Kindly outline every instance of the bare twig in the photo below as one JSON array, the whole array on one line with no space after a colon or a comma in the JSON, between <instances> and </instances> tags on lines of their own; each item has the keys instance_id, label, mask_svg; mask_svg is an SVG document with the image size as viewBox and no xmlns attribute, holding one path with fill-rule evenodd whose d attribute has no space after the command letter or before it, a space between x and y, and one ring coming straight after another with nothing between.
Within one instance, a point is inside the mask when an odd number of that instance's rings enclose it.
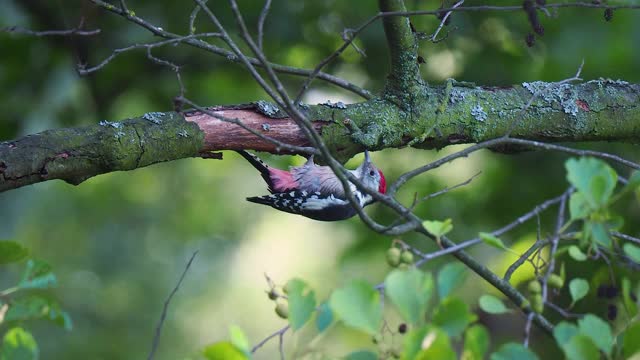
<instances>
[{"instance_id":1,"label":"bare twig","mask_svg":"<svg viewBox=\"0 0 640 360\"><path fill-rule=\"evenodd\" d=\"M530 258L532 254L533 254L541 248L548 244L548 242L538 240L527 249L515 262L511 264L505 273L503 279L509 282L513 273L526 261Z\"/></svg>"},{"instance_id":2,"label":"bare twig","mask_svg":"<svg viewBox=\"0 0 640 360\"><path fill-rule=\"evenodd\" d=\"M263 8L260 14L258 21L258 47L262 52L263 50L264 27L264 24L268 15L270 8L272 0L266 0Z\"/></svg>"},{"instance_id":3,"label":"bare twig","mask_svg":"<svg viewBox=\"0 0 640 360\"><path fill-rule=\"evenodd\" d=\"M627 234L622 233L615 231L611 231L610 233L611 235L624 240L636 243L636 244L640 244L640 238L638 238L631 236Z\"/></svg>"},{"instance_id":4,"label":"bare twig","mask_svg":"<svg viewBox=\"0 0 640 360\"><path fill-rule=\"evenodd\" d=\"M152 344L150 352L147 359L152 360L158 347L162 328L168 311L168 308L173 297L177 292L189 269L198 252L199 251L195 251L191 256L184 269L177 283L165 301L159 322L156 327L155 333Z\"/></svg>"},{"instance_id":5,"label":"bare twig","mask_svg":"<svg viewBox=\"0 0 640 360\"><path fill-rule=\"evenodd\" d=\"M179 35L165 30L161 27L155 25L141 18L112 5L102 0L88 0L96 5L108 11L124 17L129 21L151 32L153 35L168 39L184 38L185 36ZM224 57L230 61L240 63L242 62L241 58L237 56L234 52L208 43L199 39L189 39L183 42L183 43L209 52ZM370 92L358 86L338 77L325 73L318 73L316 76L320 79L326 81L344 89L353 92L366 99L370 99L374 97ZM276 72L298 76L309 76L313 71L274 63L268 63ZM265 67L258 59L249 57L243 57L255 66ZM196 8L192 14L197 14ZM200 3L207 3L205 1Z\"/></svg>"},{"instance_id":6,"label":"bare twig","mask_svg":"<svg viewBox=\"0 0 640 360\"><path fill-rule=\"evenodd\" d=\"M458 158L466 157L472 153L482 149L508 144L521 145L546 150L562 152L579 156L590 156L612 161L628 167L635 170L640 170L640 164L628 160L612 154L596 151L575 149L559 145L546 143L538 141L515 138L503 137L489 140L471 146L453 154L444 157L433 162L402 174L388 189L388 194L393 195L399 187L414 177L430 170L437 168Z\"/></svg>"},{"instance_id":7,"label":"bare twig","mask_svg":"<svg viewBox=\"0 0 640 360\"><path fill-rule=\"evenodd\" d=\"M78 28L71 29L65 30L54 30L36 31L28 29L18 26L11 26L0 29L0 32L34 36L42 37L47 36L91 36L96 35L101 33L101 29L87 30L82 30Z\"/></svg>"},{"instance_id":8,"label":"bare twig","mask_svg":"<svg viewBox=\"0 0 640 360\"><path fill-rule=\"evenodd\" d=\"M471 177L464 181L453 186L448 186L441 190L430 194L420 199L417 196L417 192L414 196L414 199L411 205L407 209L408 213L409 212L413 211L418 204L425 201L447 193L451 191L460 187L468 185L472 181L482 173L480 171ZM389 230L402 223L404 216L399 214L399 217L386 228Z\"/></svg>"},{"instance_id":9,"label":"bare twig","mask_svg":"<svg viewBox=\"0 0 640 360\"><path fill-rule=\"evenodd\" d=\"M280 349L282 355L282 339L285 333L289 330L290 326L291 325L287 325L282 328L269 335L253 347L251 351L252 355L254 353L264 345L270 340L275 337L278 336L280 337Z\"/></svg>"},{"instance_id":10,"label":"bare twig","mask_svg":"<svg viewBox=\"0 0 640 360\"><path fill-rule=\"evenodd\" d=\"M447 20L450 16L452 12L453 11L447 11L443 17L438 27L434 33L431 37L431 41L433 42L437 42L440 40L437 40L437 36L445 24ZM457 8L463 4L465 0L461 0L452 6L453 9Z\"/></svg>"},{"instance_id":11,"label":"bare twig","mask_svg":"<svg viewBox=\"0 0 640 360\"><path fill-rule=\"evenodd\" d=\"M430 194L419 200L421 201L425 201L436 197L447 193L458 188L468 185L472 181L482 173L481 171L480 171L475 174L466 180L462 182L450 187L446 187L443 189L439 191Z\"/></svg>"},{"instance_id":12,"label":"bare twig","mask_svg":"<svg viewBox=\"0 0 640 360\"><path fill-rule=\"evenodd\" d=\"M555 255L557 251L563 225L565 221L565 208L571 192L573 192L573 187L571 187L563 196L560 203L556 219L556 224L554 233L550 240L551 244L551 248L549 254L549 263L541 282L542 284L542 297L543 303L547 303L548 299L548 287L547 283L548 279L555 269Z\"/></svg>"},{"instance_id":13,"label":"bare twig","mask_svg":"<svg viewBox=\"0 0 640 360\"><path fill-rule=\"evenodd\" d=\"M87 75L100 70L121 54L126 52L138 49L147 49L148 58L163 65L169 65L161 61L155 61L160 59L151 57L149 51L153 48L182 43L190 39L213 37L220 37L220 33L203 33L197 34L151 43L139 44L134 44L126 47L113 50L110 55L97 65L88 68L84 65L78 65L78 71L80 75Z\"/></svg>"},{"instance_id":14,"label":"bare twig","mask_svg":"<svg viewBox=\"0 0 640 360\"><path fill-rule=\"evenodd\" d=\"M532 322L534 317L534 312L527 314L527 318L525 326L525 335L524 339L523 344L524 347L528 348L529 344L531 329Z\"/></svg>"},{"instance_id":15,"label":"bare twig","mask_svg":"<svg viewBox=\"0 0 640 360\"><path fill-rule=\"evenodd\" d=\"M544 306L547 306L558 313L562 316L566 318L581 318L584 314L580 314L572 313L562 308L555 304L550 302L546 302Z\"/></svg>"},{"instance_id":16,"label":"bare twig","mask_svg":"<svg viewBox=\"0 0 640 360\"><path fill-rule=\"evenodd\" d=\"M532 210L522 215L512 222L499 229L493 231L491 234L498 237L504 234L529 220L544 211L551 206L560 202L564 195L564 194L548 200L538 205ZM416 262L416 266L420 266L426 262L442 256L454 253L462 250L468 247L481 243L483 241L478 237L468 240L462 242L438 251L427 254L416 253L422 258ZM510 276L505 275L504 281L509 281Z\"/></svg>"}]
</instances>

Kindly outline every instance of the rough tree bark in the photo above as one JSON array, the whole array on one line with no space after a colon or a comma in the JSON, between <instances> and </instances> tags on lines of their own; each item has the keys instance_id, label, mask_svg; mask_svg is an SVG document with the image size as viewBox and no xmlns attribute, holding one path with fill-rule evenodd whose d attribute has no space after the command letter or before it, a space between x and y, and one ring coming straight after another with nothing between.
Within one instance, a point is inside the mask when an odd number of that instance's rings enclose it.
<instances>
[{"instance_id":1,"label":"rough tree bark","mask_svg":"<svg viewBox=\"0 0 640 360\"><path fill-rule=\"evenodd\" d=\"M514 137L548 142L613 141L640 142L640 85L604 79L576 85L535 82L504 88L483 87L451 80L442 86L421 85L420 100L413 100L411 108L406 108L406 103L397 104L389 96L389 91L369 101L346 105L339 103L301 106L301 110L311 119L329 147L343 160L362 150L409 146L427 149L462 143L474 143L502 136L509 132ZM203 112L191 111L185 113L155 112L117 122L104 121L92 126L51 130L0 143L0 192L47 180L60 179L72 184L78 184L92 176L114 171L131 170L160 162L200 156L204 153L221 150L248 149L278 153L287 151L235 124L223 121ZM261 101L255 104L209 108L213 113L229 119L237 119L247 127L268 137L296 146L309 146L310 142L286 113L270 103ZM521 111L535 94L534 100L526 111Z\"/></svg>"}]
</instances>

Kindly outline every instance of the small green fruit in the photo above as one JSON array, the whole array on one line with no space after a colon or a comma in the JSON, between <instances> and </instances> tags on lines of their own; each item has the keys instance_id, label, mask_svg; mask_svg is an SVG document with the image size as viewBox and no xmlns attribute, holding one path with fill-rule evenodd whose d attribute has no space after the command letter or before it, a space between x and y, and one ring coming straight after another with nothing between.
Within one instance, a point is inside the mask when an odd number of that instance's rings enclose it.
<instances>
[{"instance_id":1,"label":"small green fruit","mask_svg":"<svg viewBox=\"0 0 640 360\"><path fill-rule=\"evenodd\" d=\"M289 314L288 305L288 303L284 302L278 302L276 306L275 311L278 316L283 319L287 319Z\"/></svg>"},{"instance_id":2,"label":"small green fruit","mask_svg":"<svg viewBox=\"0 0 640 360\"><path fill-rule=\"evenodd\" d=\"M414 257L411 251L407 250L403 250L400 257L400 261L405 264L413 264L414 258Z\"/></svg>"},{"instance_id":3,"label":"small green fruit","mask_svg":"<svg viewBox=\"0 0 640 360\"><path fill-rule=\"evenodd\" d=\"M564 280L559 275L555 274L551 274L548 279L547 281L548 285L552 287L557 289L561 289L564 285Z\"/></svg>"},{"instance_id":4,"label":"small green fruit","mask_svg":"<svg viewBox=\"0 0 640 360\"><path fill-rule=\"evenodd\" d=\"M391 247L391 248L387 250L386 258L388 263L391 267L396 267L400 264L401 260L401 250L395 247Z\"/></svg>"},{"instance_id":5,"label":"small green fruit","mask_svg":"<svg viewBox=\"0 0 640 360\"><path fill-rule=\"evenodd\" d=\"M536 294L541 293L542 289L540 282L537 280L533 280L528 283L528 291L532 294Z\"/></svg>"},{"instance_id":6,"label":"small green fruit","mask_svg":"<svg viewBox=\"0 0 640 360\"><path fill-rule=\"evenodd\" d=\"M542 295L539 293L533 295L530 300L531 300L531 306L534 311L538 313L542 313L544 309L544 303L543 305Z\"/></svg>"}]
</instances>

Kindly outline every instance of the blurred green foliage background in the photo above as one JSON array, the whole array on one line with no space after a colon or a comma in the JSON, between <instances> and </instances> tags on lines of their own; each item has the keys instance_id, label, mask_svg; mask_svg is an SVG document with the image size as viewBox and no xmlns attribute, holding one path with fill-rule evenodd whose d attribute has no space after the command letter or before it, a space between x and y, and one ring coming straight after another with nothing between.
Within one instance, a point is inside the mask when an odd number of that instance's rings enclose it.
<instances>
[{"instance_id":1,"label":"blurred green foliage background","mask_svg":"<svg viewBox=\"0 0 640 360\"><path fill-rule=\"evenodd\" d=\"M67 332L43 321L29 324L46 359L132 359L146 356L165 299L194 250L200 251L183 285L172 302L157 358L174 359L189 356L205 345L226 337L229 324L241 325L254 344L284 324L273 312L273 303L266 298L264 272L281 284L295 276L304 278L322 294L352 278L361 277L378 284L389 269L383 256L392 239L373 233L356 218L341 223L320 223L247 203L243 198L267 192L261 180L250 166L232 152L222 161L197 159L183 160L128 172L101 175L75 187L59 182L42 183L0 194L0 238L19 241L52 265L61 285L53 292L74 320L74 331ZM35 30L74 28L83 18L86 29L102 29L99 35L88 37L34 37L0 32L0 141L47 129L120 120L151 111L170 111L178 86L174 72L149 61L143 50L122 54L101 70L89 77L79 77L74 69L78 63L97 64L117 48L155 40L149 33L113 14L102 11L86 1L0 0L0 28L16 25ZM602 10L564 9L541 17L546 33L529 49L523 40L531 28L523 12L456 13L442 34L448 37L439 43L422 42L423 76L434 85L450 77L491 87L536 80L555 81L573 76L584 58L583 79L609 78L640 82L640 12L617 11L612 22L604 22ZM547 198L559 195L567 186L563 165L566 155L539 152L503 155L482 151L411 181L399 195L408 203L416 192L423 195L457 184L482 171L472 184L418 206L417 213L427 219L453 218L452 240L461 241L505 224ZM376 1L274 1L266 25L264 44L267 56L274 62L310 69L341 44L341 31L356 27L377 13ZM220 57L184 46L169 46L153 53L181 65L188 97L203 105L244 103L267 98L243 68ZM355 41L367 54L364 58L351 48L325 70L376 92L382 88L388 68L387 53L380 23L374 24ZM186 33L193 3L128 0L129 9L154 24L178 33ZM389 149L372 155L391 182L403 172L461 148L453 147L437 152ZM310 103L331 101L360 102L357 96L317 81L304 100ZM515 257L481 245L472 252L500 274ZM486 315L480 319L498 335L522 332L522 318L515 314L509 323ZM638 237L640 208L632 199L621 203L618 210L627 220L624 232ZM535 222L508 235L503 239L519 251L536 238ZM640 162L637 147L627 144L580 144L575 146L610 151ZM459 294L472 302L490 288L471 275ZM254 28L263 3L259 1L238 1L248 23ZM236 31L227 2L211 2L211 7L232 33ZM439 22L434 16L421 16L411 19L417 30L431 34ZM0 269L0 287L8 287L18 275L17 267ZM282 167L300 163L301 158L265 156L268 162ZM391 213L374 204L367 211L380 221L391 221ZM440 1L407 1L409 9L436 9ZM407 235L401 239L428 251L436 248L423 239ZM276 340L259 351L258 358L271 359L278 349ZM289 90L296 92L303 79L282 75ZM568 272L603 272L600 266L569 267ZM203 15L197 23L197 31L215 31ZM554 214L542 215L543 235L548 234ZM366 344L368 339L344 337L340 342ZM451 258L429 263L426 268L436 269ZM589 305L606 312L605 306L593 298ZM617 168L624 177L629 170Z\"/></svg>"}]
</instances>

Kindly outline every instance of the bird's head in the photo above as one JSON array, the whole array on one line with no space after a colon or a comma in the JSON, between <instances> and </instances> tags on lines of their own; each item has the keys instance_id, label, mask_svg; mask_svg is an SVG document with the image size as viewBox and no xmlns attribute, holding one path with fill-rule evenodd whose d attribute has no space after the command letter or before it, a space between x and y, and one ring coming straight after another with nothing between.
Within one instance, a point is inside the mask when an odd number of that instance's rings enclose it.
<instances>
[{"instance_id":1,"label":"bird's head","mask_svg":"<svg viewBox=\"0 0 640 360\"><path fill-rule=\"evenodd\" d=\"M366 186L371 189L375 189L382 194L386 194L386 180L381 170L376 167L371 161L370 156L367 150L365 150L365 159L363 163L356 169L356 174L363 183Z\"/></svg>"}]
</instances>

